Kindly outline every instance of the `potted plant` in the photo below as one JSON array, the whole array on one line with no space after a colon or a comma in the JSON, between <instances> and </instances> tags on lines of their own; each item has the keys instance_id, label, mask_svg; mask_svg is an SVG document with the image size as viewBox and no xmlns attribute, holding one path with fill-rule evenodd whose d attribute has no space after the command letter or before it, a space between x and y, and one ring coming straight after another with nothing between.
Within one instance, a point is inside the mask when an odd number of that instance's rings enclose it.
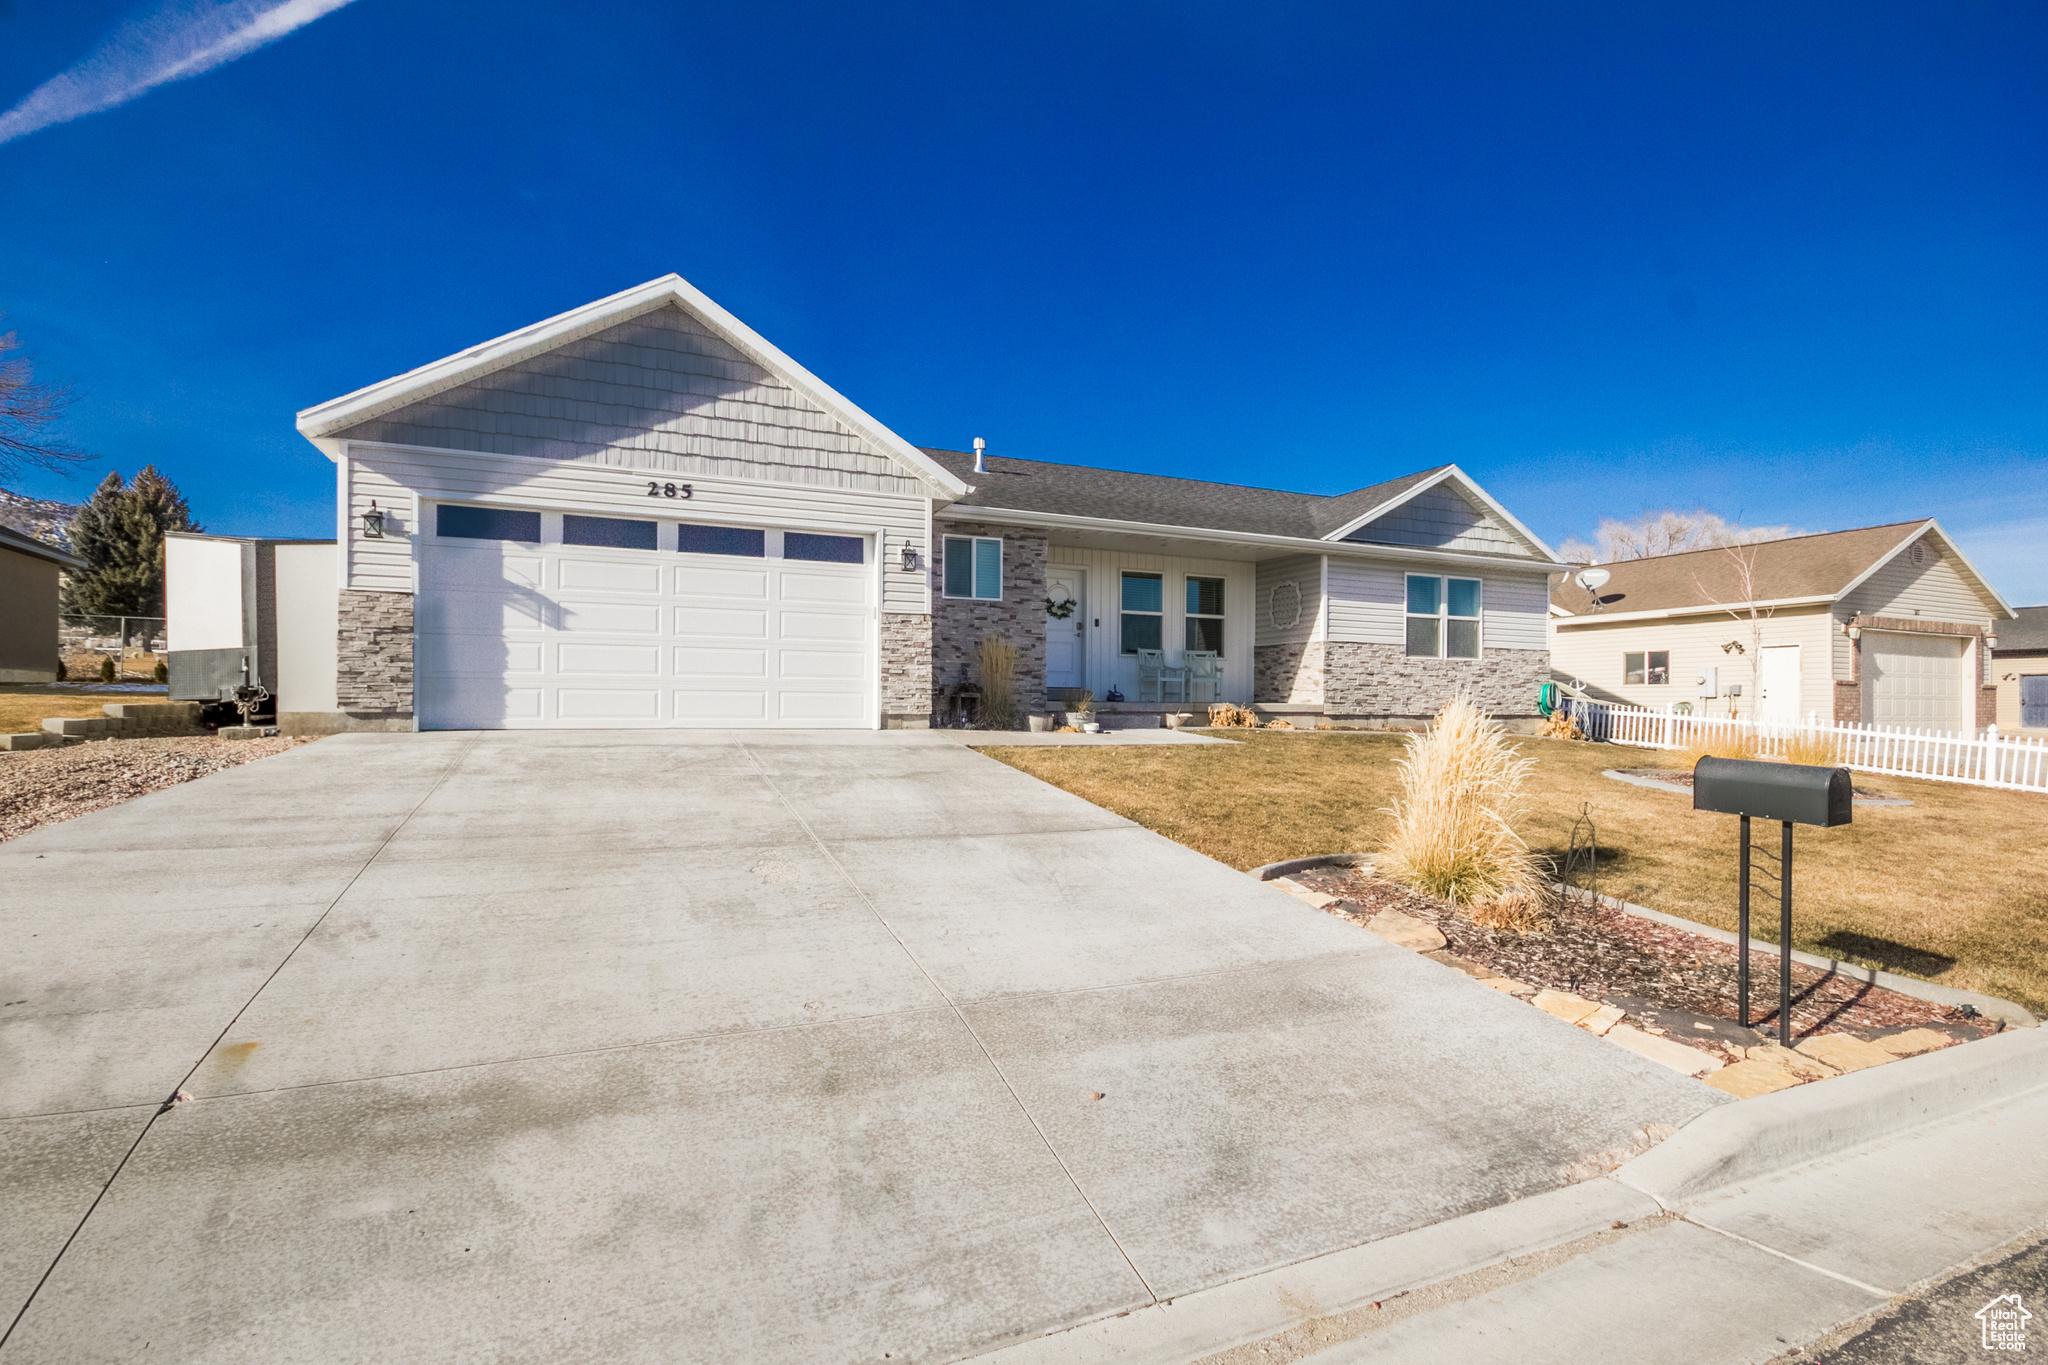
<instances>
[{"instance_id":1,"label":"potted plant","mask_svg":"<svg viewBox=\"0 0 2048 1365\"><path fill-rule=\"evenodd\" d=\"M1095 721L1092 706L1094 695L1090 689L1069 689L1065 695L1064 722L1080 730Z\"/></svg>"}]
</instances>

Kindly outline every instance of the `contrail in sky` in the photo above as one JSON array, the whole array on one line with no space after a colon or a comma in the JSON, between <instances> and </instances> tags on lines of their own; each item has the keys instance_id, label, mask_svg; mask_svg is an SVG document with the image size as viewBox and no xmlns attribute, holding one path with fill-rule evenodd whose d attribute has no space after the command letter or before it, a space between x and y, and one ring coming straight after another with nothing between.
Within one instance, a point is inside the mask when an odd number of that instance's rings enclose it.
<instances>
[{"instance_id":1,"label":"contrail in sky","mask_svg":"<svg viewBox=\"0 0 2048 1365\"><path fill-rule=\"evenodd\" d=\"M346 5L351 0L171 0L152 14L127 21L85 59L41 85L0 118L0 144L48 127L117 106L159 85L194 76L246 54Z\"/></svg>"}]
</instances>

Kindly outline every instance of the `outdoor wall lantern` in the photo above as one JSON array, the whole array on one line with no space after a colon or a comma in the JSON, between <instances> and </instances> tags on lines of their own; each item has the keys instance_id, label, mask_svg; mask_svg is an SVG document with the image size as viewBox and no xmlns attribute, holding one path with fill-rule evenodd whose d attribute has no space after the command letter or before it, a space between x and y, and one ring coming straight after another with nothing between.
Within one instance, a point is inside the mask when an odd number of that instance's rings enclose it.
<instances>
[{"instance_id":1,"label":"outdoor wall lantern","mask_svg":"<svg viewBox=\"0 0 2048 1365\"><path fill-rule=\"evenodd\" d=\"M1861 629L1858 625L1850 624L1845 627L1845 635L1852 641L1860 640Z\"/></svg>"},{"instance_id":2,"label":"outdoor wall lantern","mask_svg":"<svg viewBox=\"0 0 2048 1365\"><path fill-rule=\"evenodd\" d=\"M915 572L918 567L918 557L916 549L912 544L907 543L902 547L901 556L901 567L904 572Z\"/></svg>"},{"instance_id":3,"label":"outdoor wall lantern","mask_svg":"<svg viewBox=\"0 0 2048 1365\"><path fill-rule=\"evenodd\" d=\"M385 513L379 509L374 498L369 509L362 514L362 524L363 534L368 538L383 538L385 525Z\"/></svg>"},{"instance_id":4,"label":"outdoor wall lantern","mask_svg":"<svg viewBox=\"0 0 2048 1365\"><path fill-rule=\"evenodd\" d=\"M1996 650L1997 646L1997 637L1995 633L1987 631L1983 638L1986 649Z\"/></svg>"}]
</instances>

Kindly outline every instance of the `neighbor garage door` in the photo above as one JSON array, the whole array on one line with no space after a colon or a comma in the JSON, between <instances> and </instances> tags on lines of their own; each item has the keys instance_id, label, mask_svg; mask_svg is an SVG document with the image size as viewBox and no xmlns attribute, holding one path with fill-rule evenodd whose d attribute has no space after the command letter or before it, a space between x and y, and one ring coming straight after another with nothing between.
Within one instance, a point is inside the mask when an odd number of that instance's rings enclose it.
<instances>
[{"instance_id":1,"label":"neighbor garage door","mask_svg":"<svg viewBox=\"0 0 2048 1365\"><path fill-rule=\"evenodd\" d=\"M1951 731L1973 729L1974 714L1965 711L1966 693L1963 658L1965 641L1955 636L1870 632L1863 635L1864 663L1871 721L1882 724Z\"/></svg>"},{"instance_id":2,"label":"neighbor garage door","mask_svg":"<svg viewBox=\"0 0 2048 1365\"><path fill-rule=\"evenodd\" d=\"M873 570L864 539L741 527L719 527L442 504L428 508L417 606L416 706L422 728L726 727L868 727L875 717L870 639Z\"/></svg>"}]
</instances>

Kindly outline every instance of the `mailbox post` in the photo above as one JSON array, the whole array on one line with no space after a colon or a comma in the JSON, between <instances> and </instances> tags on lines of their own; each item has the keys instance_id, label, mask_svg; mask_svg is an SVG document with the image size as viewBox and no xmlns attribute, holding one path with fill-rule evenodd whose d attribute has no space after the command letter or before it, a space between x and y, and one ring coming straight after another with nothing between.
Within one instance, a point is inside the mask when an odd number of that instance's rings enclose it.
<instances>
[{"instance_id":1,"label":"mailbox post","mask_svg":"<svg viewBox=\"0 0 2048 1365\"><path fill-rule=\"evenodd\" d=\"M1852 823L1853 793L1849 770L1772 762L1704 757L1694 769L1694 809L1739 815L1741 824L1738 915L1738 973L1739 1023L1748 1027L1750 994L1749 943L1751 818L1781 822L1779 1043L1791 1047L1792 829L1794 822L1831 828Z\"/></svg>"}]
</instances>

